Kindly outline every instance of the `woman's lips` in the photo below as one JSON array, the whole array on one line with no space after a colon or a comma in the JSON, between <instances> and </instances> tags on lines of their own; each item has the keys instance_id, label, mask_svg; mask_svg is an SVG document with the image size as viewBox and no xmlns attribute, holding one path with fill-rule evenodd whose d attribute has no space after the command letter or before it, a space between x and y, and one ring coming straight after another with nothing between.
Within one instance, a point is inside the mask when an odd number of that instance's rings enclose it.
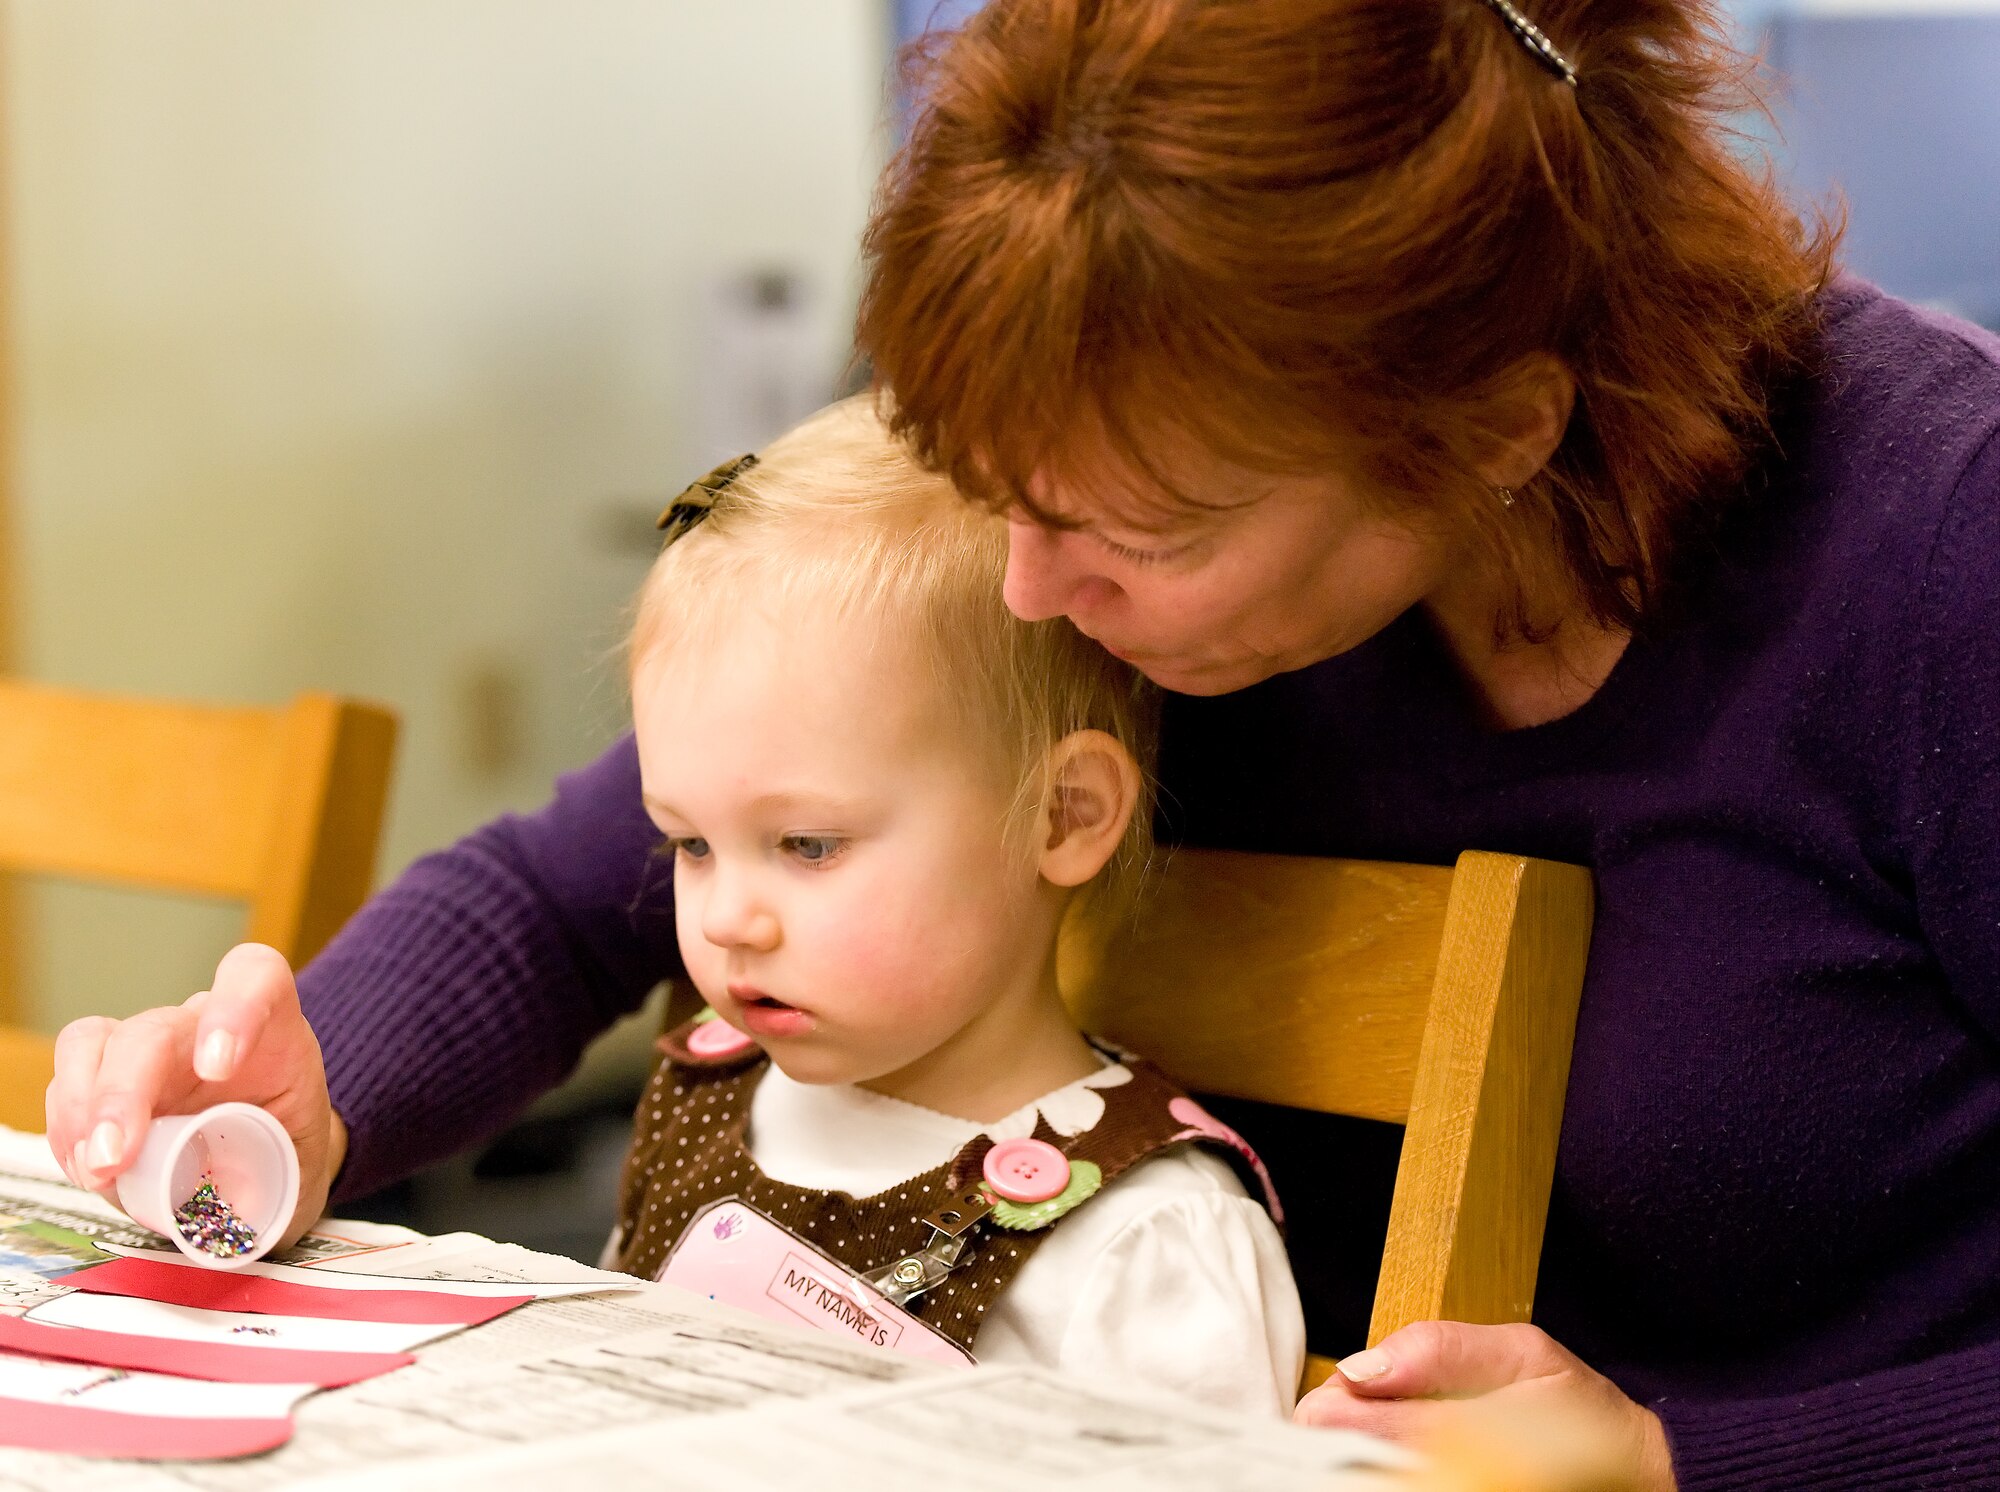
<instances>
[{"instance_id":1,"label":"woman's lips","mask_svg":"<svg viewBox=\"0 0 2000 1492\"><path fill-rule=\"evenodd\" d=\"M1122 661L1131 662L1134 657L1133 653L1103 638L1086 633L1085 635L1089 637L1108 653Z\"/></svg>"}]
</instances>

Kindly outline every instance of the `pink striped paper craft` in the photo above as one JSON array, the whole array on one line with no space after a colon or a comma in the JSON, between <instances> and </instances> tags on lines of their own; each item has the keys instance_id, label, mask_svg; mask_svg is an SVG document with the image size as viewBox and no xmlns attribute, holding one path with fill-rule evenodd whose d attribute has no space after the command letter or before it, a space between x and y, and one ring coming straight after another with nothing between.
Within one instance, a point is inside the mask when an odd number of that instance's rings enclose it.
<instances>
[{"instance_id":1,"label":"pink striped paper craft","mask_svg":"<svg viewBox=\"0 0 2000 1492\"><path fill-rule=\"evenodd\" d=\"M119 1295L202 1309L263 1314L419 1324L477 1325L535 1299L532 1295L471 1296L398 1289L363 1290L320 1287L127 1257L116 1259L64 1276L62 1283L85 1293Z\"/></svg>"},{"instance_id":2,"label":"pink striped paper craft","mask_svg":"<svg viewBox=\"0 0 2000 1492\"><path fill-rule=\"evenodd\" d=\"M205 1460L241 1457L274 1449L291 1439L291 1418L221 1419L135 1414L71 1404L56 1404L0 1398L0 1445L47 1452L114 1458Z\"/></svg>"},{"instance_id":3,"label":"pink striped paper craft","mask_svg":"<svg viewBox=\"0 0 2000 1492\"><path fill-rule=\"evenodd\" d=\"M25 1318L40 1324L217 1344L286 1348L305 1351L385 1353L415 1352L424 1344L463 1330L460 1326L284 1316L209 1310L126 1296L104 1295L68 1290L34 1307Z\"/></svg>"},{"instance_id":4,"label":"pink striped paper craft","mask_svg":"<svg viewBox=\"0 0 2000 1492\"><path fill-rule=\"evenodd\" d=\"M45 1358L54 1358L106 1367L233 1383L311 1383L327 1389L359 1382L413 1363L415 1358L407 1353L316 1352L280 1347L182 1341L168 1338L49 1325L14 1317L0 1317L0 1349Z\"/></svg>"}]
</instances>

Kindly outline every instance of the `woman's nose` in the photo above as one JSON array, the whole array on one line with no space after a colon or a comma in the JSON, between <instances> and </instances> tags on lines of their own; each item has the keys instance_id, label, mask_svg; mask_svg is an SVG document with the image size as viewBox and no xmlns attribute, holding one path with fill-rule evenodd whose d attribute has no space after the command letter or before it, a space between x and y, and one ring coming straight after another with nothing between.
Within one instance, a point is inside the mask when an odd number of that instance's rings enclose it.
<instances>
[{"instance_id":1,"label":"woman's nose","mask_svg":"<svg viewBox=\"0 0 2000 1492\"><path fill-rule=\"evenodd\" d=\"M712 879L702 908L701 925L703 937L718 948L745 948L757 951L769 951L777 946L779 935L779 923L772 909L758 897L746 877L721 874Z\"/></svg>"},{"instance_id":2,"label":"woman's nose","mask_svg":"<svg viewBox=\"0 0 2000 1492\"><path fill-rule=\"evenodd\" d=\"M1028 622L1066 615L1080 622L1099 592L1108 594L1116 588L1079 559L1075 534L1020 519L1010 519L1008 560L1003 591L1005 603L1016 616Z\"/></svg>"}]
</instances>

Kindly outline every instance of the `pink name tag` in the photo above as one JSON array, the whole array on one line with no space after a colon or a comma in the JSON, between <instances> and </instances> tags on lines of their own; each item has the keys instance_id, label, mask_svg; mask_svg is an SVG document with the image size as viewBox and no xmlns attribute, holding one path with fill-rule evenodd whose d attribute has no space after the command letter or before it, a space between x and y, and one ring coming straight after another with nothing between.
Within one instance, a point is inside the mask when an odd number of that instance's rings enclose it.
<instances>
[{"instance_id":1,"label":"pink name tag","mask_svg":"<svg viewBox=\"0 0 2000 1492\"><path fill-rule=\"evenodd\" d=\"M889 1301L820 1250L748 1204L733 1198L714 1203L692 1219L655 1279L768 1319L811 1326L846 1339L940 1363L966 1367L974 1361L971 1355L923 1321Z\"/></svg>"}]
</instances>

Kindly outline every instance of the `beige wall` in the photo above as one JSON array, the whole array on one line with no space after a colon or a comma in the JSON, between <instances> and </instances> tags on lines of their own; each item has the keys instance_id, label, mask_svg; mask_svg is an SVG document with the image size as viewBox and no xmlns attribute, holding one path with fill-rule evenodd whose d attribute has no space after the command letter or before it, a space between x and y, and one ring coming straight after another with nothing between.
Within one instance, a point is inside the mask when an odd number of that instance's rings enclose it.
<instances>
[{"instance_id":1,"label":"beige wall","mask_svg":"<svg viewBox=\"0 0 2000 1492\"><path fill-rule=\"evenodd\" d=\"M619 726L622 687L605 658L644 554L611 538L615 521L677 488L694 470L692 327L703 277L744 263L796 265L825 289L817 325L830 378L844 346L858 232L878 159L884 29L873 0L9 0L7 183L19 377L17 471L21 665L31 675L80 686L260 701L319 686L384 698L405 714L404 749L384 865L390 869L504 808L538 802L554 772L588 757ZM102 893L38 892L29 997L41 1024L180 998L198 985L235 924L211 908L148 910ZM495 766L477 724L498 712L505 750Z\"/></svg>"}]
</instances>

